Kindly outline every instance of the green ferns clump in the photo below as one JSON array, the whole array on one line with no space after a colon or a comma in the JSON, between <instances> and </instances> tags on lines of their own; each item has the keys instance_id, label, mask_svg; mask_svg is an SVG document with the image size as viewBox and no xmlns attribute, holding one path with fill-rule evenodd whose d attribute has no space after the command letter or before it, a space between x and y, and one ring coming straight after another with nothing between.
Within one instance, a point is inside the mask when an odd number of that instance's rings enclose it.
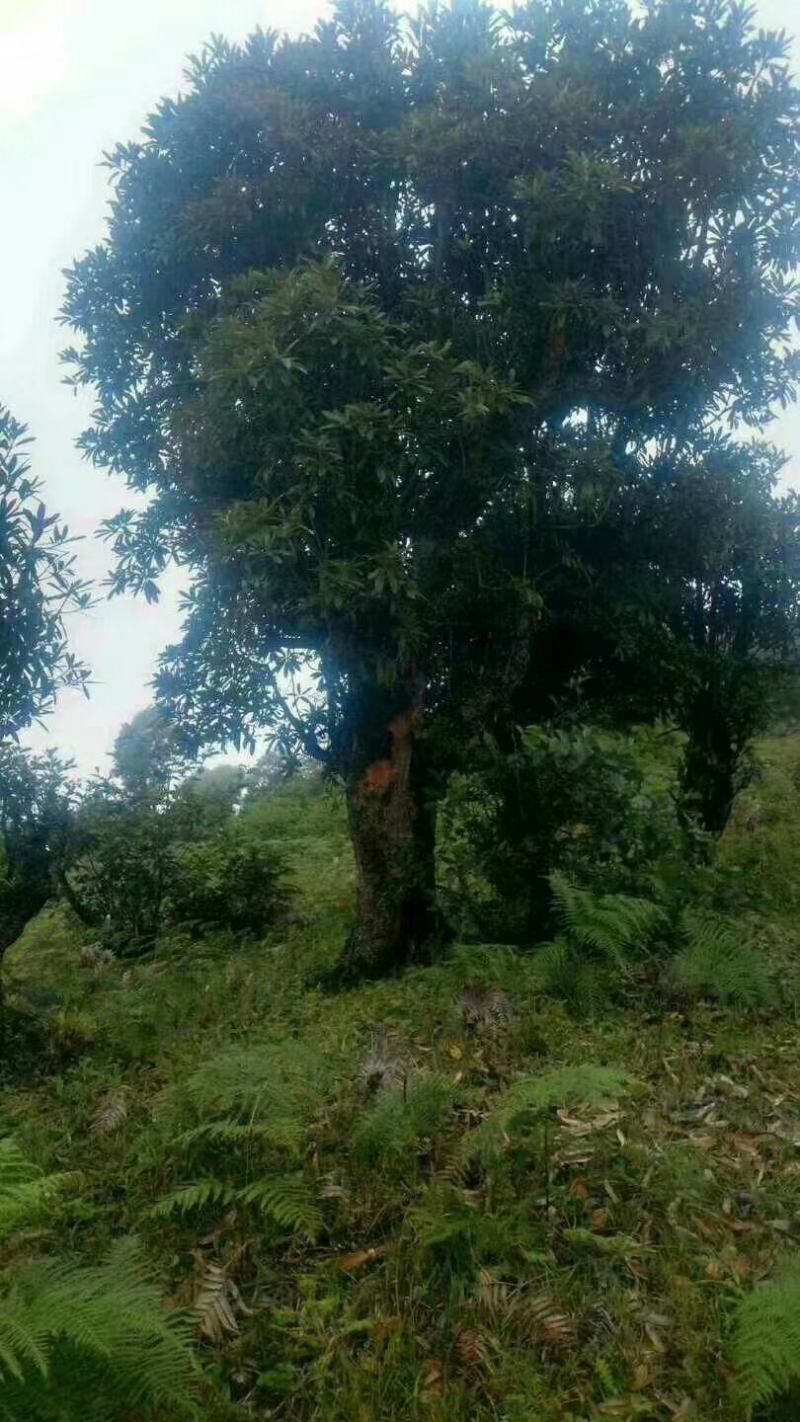
<instances>
[{"instance_id":1,"label":"green ferns clump","mask_svg":"<svg viewBox=\"0 0 800 1422\"><path fill-rule=\"evenodd\" d=\"M500 1154L513 1133L523 1130L527 1123L553 1107L579 1106L602 1108L614 1104L621 1095L629 1095L638 1085L628 1073L620 1069L588 1063L580 1065L560 1067L539 1077L524 1078L514 1083L500 1098L499 1102L479 1126L465 1137L463 1149L466 1157L487 1160Z\"/></svg>"},{"instance_id":2,"label":"green ferns clump","mask_svg":"<svg viewBox=\"0 0 800 1422\"><path fill-rule=\"evenodd\" d=\"M774 995L774 984L766 961L744 943L732 924L714 915L685 912L681 920L681 931L685 944L676 957L671 967L672 980L679 989L697 997L710 997L724 1004L754 1010L768 1003Z\"/></svg>"},{"instance_id":3,"label":"green ferns clump","mask_svg":"<svg viewBox=\"0 0 800 1422\"><path fill-rule=\"evenodd\" d=\"M24 1265L10 1264L0 1272L0 1411L5 1422L120 1422L132 1416L151 1422L168 1415L175 1418L198 1416L192 1397L196 1371L190 1344L193 1325L189 1316L164 1311L157 1287L148 1279L136 1243L121 1239L104 1263L91 1267L57 1258L40 1258ZM21 1227L46 1219L59 1195L76 1177L43 1174L27 1160L11 1140L0 1141L0 1238L9 1241Z\"/></svg>"},{"instance_id":4,"label":"green ferns clump","mask_svg":"<svg viewBox=\"0 0 800 1422\"><path fill-rule=\"evenodd\" d=\"M179 1185L159 1200L149 1213L154 1218L184 1216L214 1207L238 1210L255 1210L281 1228L287 1228L313 1242L324 1225L313 1184L304 1179L301 1167L309 1129L336 1086L336 1075L326 1055L293 1038L233 1048L209 1060L166 1098L167 1114L172 1110L176 1122L184 1120L187 1109L201 1118L170 1140L170 1152L176 1147L195 1164L196 1179ZM219 1113L208 1120L205 1113Z\"/></svg>"},{"instance_id":5,"label":"green ferns clump","mask_svg":"<svg viewBox=\"0 0 800 1422\"><path fill-rule=\"evenodd\" d=\"M417 1151L422 1141L435 1135L442 1127L453 1102L455 1087L445 1076L419 1074L402 1085L392 1085L383 1090L374 1106L365 1113L355 1129L353 1148L355 1156L371 1164L401 1159Z\"/></svg>"},{"instance_id":6,"label":"green ferns clump","mask_svg":"<svg viewBox=\"0 0 800 1422\"><path fill-rule=\"evenodd\" d=\"M46 1217L62 1192L74 1183L78 1183L78 1177L65 1173L45 1175L40 1169L27 1159L11 1137L0 1139L0 1243L13 1233Z\"/></svg>"},{"instance_id":7,"label":"green ferns clump","mask_svg":"<svg viewBox=\"0 0 800 1422\"><path fill-rule=\"evenodd\" d=\"M262 1215L269 1217L279 1226L291 1229L311 1241L316 1240L323 1226L322 1215L311 1189L301 1177L271 1175L239 1188L213 1177L205 1177L197 1182L182 1185L156 1203L150 1213L153 1218L167 1218L174 1215L184 1216L212 1205L225 1206L255 1207Z\"/></svg>"},{"instance_id":8,"label":"green ferns clump","mask_svg":"<svg viewBox=\"0 0 800 1422\"><path fill-rule=\"evenodd\" d=\"M767 1404L785 1392L800 1375L800 1267L796 1266L780 1280L747 1294L740 1302L736 1312L732 1359L737 1372L738 1388L749 1420L755 1408Z\"/></svg>"},{"instance_id":9,"label":"green ferns clump","mask_svg":"<svg viewBox=\"0 0 800 1422\"><path fill-rule=\"evenodd\" d=\"M559 871L550 875L554 912L562 931L553 941L540 947L534 961L541 986L553 995L561 998L575 1011L589 1016L608 996L609 974L626 968L635 950L645 948L654 931L664 922L664 912L659 905L648 900L620 894L597 894L577 886Z\"/></svg>"}]
</instances>

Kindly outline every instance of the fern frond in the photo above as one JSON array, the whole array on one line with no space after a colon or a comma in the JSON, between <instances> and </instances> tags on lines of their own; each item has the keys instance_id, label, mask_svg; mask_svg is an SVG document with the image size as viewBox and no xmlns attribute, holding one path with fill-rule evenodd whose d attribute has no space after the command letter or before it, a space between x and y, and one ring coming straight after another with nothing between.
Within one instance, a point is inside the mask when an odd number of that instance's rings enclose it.
<instances>
[{"instance_id":1,"label":"fern frond","mask_svg":"<svg viewBox=\"0 0 800 1422\"><path fill-rule=\"evenodd\" d=\"M596 1014L608 1001L608 987L605 974L594 963L582 961L580 950L565 936L559 936L554 940L541 946L532 959L538 982L542 990L563 1001L574 1014L586 1017Z\"/></svg>"},{"instance_id":2,"label":"fern frond","mask_svg":"<svg viewBox=\"0 0 800 1422\"><path fill-rule=\"evenodd\" d=\"M454 1084L444 1076L420 1074L409 1082L405 1090L399 1086L388 1087L381 1092L375 1105L363 1115L354 1132L353 1147L356 1154L371 1162L400 1157L416 1150L423 1139L434 1135L441 1129L454 1097Z\"/></svg>"},{"instance_id":3,"label":"fern frond","mask_svg":"<svg viewBox=\"0 0 800 1422\"><path fill-rule=\"evenodd\" d=\"M673 982L681 989L694 995L711 997L721 1002L753 1010L768 1003L774 995L774 985L768 964L758 953L743 942L734 925L718 916L710 914L685 913L682 917L681 928L686 944L673 961L671 972Z\"/></svg>"},{"instance_id":4,"label":"fern frond","mask_svg":"<svg viewBox=\"0 0 800 1422\"><path fill-rule=\"evenodd\" d=\"M58 1196L79 1183L80 1178L77 1174L64 1172L47 1175L26 1159L12 1138L0 1139L0 1241L16 1230L35 1222L51 1208Z\"/></svg>"},{"instance_id":5,"label":"fern frond","mask_svg":"<svg viewBox=\"0 0 800 1422\"><path fill-rule=\"evenodd\" d=\"M212 1177L207 1177L197 1182L183 1184L157 1202L150 1211L151 1216L157 1218L166 1218L174 1214L184 1215L195 1210L203 1209L210 1204L222 1205L231 1203L236 1193L229 1184Z\"/></svg>"},{"instance_id":6,"label":"fern frond","mask_svg":"<svg viewBox=\"0 0 800 1422\"><path fill-rule=\"evenodd\" d=\"M231 1303L232 1286L225 1266L215 1261L200 1257L198 1261L199 1271L196 1287L194 1306L200 1332L215 1342L222 1342L225 1338L237 1334L239 1328Z\"/></svg>"},{"instance_id":7,"label":"fern frond","mask_svg":"<svg viewBox=\"0 0 800 1422\"><path fill-rule=\"evenodd\" d=\"M236 1194L237 1201L245 1205L254 1205L263 1213L267 1214L278 1224L302 1234L312 1242L318 1237L323 1225L323 1217L311 1191L304 1181L294 1178L272 1177L257 1181Z\"/></svg>"},{"instance_id":8,"label":"fern frond","mask_svg":"<svg viewBox=\"0 0 800 1422\"><path fill-rule=\"evenodd\" d=\"M219 1120L202 1123L176 1137L173 1144L189 1148L198 1144L246 1145L256 1141L263 1141L292 1152L298 1150L305 1138L305 1131L301 1123L294 1117L276 1117L268 1121L249 1120L244 1123L228 1116Z\"/></svg>"},{"instance_id":9,"label":"fern frond","mask_svg":"<svg viewBox=\"0 0 800 1422\"><path fill-rule=\"evenodd\" d=\"M455 987L467 989L487 989L513 983L524 966L524 956L513 947L501 944L455 944L450 947L445 967L448 977Z\"/></svg>"},{"instance_id":10,"label":"fern frond","mask_svg":"<svg viewBox=\"0 0 800 1422\"><path fill-rule=\"evenodd\" d=\"M597 895L576 886L559 870L550 875L555 911L563 931L576 945L597 955L605 961L622 967L633 949L643 947L664 916L660 906L648 900L619 894Z\"/></svg>"},{"instance_id":11,"label":"fern frond","mask_svg":"<svg viewBox=\"0 0 800 1422\"><path fill-rule=\"evenodd\" d=\"M128 1117L128 1092L126 1088L120 1088L109 1093L98 1105L93 1115L91 1129L97 1134L109 1134L117 1130Z\"/></svg>"},{"instance_id":12,"label":"fern frond","mask_svg":"<svg viewBox=\"0 0 800 1422\"><path fill-rule=\"evenodd\" d=\"M232 1048L202 1066L190 1076L181 1090L200 1111L248 1112L263 1120L272 1112L306 1118L318 1109L320 1100L332 1089L329 1070L323 1056L309 1044L288 1039L254 1046Z\"/></svg>"},{"instance_id":13,"label":"fern frond","mask_svg":"<svg viewBox=\"0 0 800 1422\"><path fill-rule=\"evenodd\" d=\"M736 1312L732 1359L737 1372L738 1388L749 1419L755 1409L768 1403L783 1393L800 1374L800 1269L796 1268L781 1280L753 1291L741 1301Z\"/></svg>"},{"instance_id":14,"label":"fern frond","mask_svg":"<svg viewBox=\"0 0 800 1422\"><path fill-rule=\"evenodd\" d=\"M574 950L566 936L559 936L553 940L540 946L536 951L534 961L537 976L543 989L556 995L563 995L568 989L569 983L574 967Z\"/></svg>"},{"instance_id":15,"label":"fern frond","mask_svg":"<svg viewBox=\"0 0 800 1422\"><path fill-rule=\"evenodd\" d=\"M32 1403L36 1393L36 1377L46 1377L54 1395L69 1387L80 1357L91 1363L98 1388L118 1399L114 1417L121 1417L123 1408L158 1405L184 1414L190 1408L195 1368L190 1346L190 1324L184 1316L164 1312L156 1286L148 1279L137 1249L126 1240L113 1249L106 1263L91 1268L56 1260L41 1260L15 1272L0 1307L0 1351L4 1365L3 1401L12 1417L16 1401L28 1406L22 1417L37 1415Z\"/></svg>"},{"instance_id":16,"label":"fern frond","mask_svg":"<svg viewBox=\"0 0 800 1422\"><path fill-rule=\"evenodd\" d=\"M47 1333L40 1328L34 1328L13 1294L3 1299L3 1307L0 1313L0 1380L8 1373L22 1381L26 1368L32 1367L44 1375L48 1373Z\"/></svg>"}]
</instances>

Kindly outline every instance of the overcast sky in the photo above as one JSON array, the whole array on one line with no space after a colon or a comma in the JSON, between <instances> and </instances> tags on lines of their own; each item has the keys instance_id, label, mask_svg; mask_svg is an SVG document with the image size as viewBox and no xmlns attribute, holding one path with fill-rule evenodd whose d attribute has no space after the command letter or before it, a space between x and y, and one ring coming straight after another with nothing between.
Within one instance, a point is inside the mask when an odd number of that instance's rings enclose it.
<instances>
[{"instance_id":1,"label":"overcast sky","mask_svg":"<svg viewBox=\"0 0 800 1422\"><path fill-rule=\"evenodd\" d=\"M61 0L0 0L0 398L35 434L34 468L44 481L47 504L66 518L73 531L87 536L79 551L85 573L101 578L106 570L107 550L90 536L100 520L131 500L122 483L83 463L73 444L85 422L89 402L64 388L56 354L67 338L54 322L63 289L62 269L101 237L107 196L105 171L97 165L104 150L132 138L159 97L179 89L184 58L215 31L239 39L258 26L307 31L327 8L314 0ZM71 621L72 646L94 669L91 701L65 692L45 731L35 730L31 738L37 745L52 743L75 757L84 772L102 767L120 723L149 702L148 685L158 650L177 630L175 583L157 606L119 598ZM796 408L769 431L793 458L786 481L800 485L800 413ZM761 24L800 30L798 0L761 0L758 10Z\"/></svg>"}]
</instances>

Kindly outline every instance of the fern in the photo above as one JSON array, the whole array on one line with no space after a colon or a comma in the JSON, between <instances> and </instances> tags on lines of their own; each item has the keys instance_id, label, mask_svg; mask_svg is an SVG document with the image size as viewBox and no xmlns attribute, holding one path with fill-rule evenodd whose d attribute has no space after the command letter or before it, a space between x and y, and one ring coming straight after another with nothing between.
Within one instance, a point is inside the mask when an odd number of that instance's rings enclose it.
<instances>
[{"instance_id":1,"label":"fern","mask_svg":"<svg viewBox=\"0 0 800 1422\"><path fill-rule=\"evenodd\" d=\"M572 944L599 957L604 962L624 966L631 951L644 945L663 918L663 909L651 901L619 894L597 895L576 886L559 870L550 875L555 912L564 932Z\"/></svg>"},{"instance_id":2,"label":"fern","mask_svg":"<svg viewBox=\"0 0 800 1422\"><path fill-rule=\"evenodd\" d=\"M57 1260L40 1260L7 1276L0 1297L0 1366L2 1370L3 1416L16 1422L35 1422L37 1418L52 1417L52 1397L59 1397L59 1417L66 1419L121 1419L131 1416L195 1416L191 1395L196 1372L190 1347L191 1323L186 1316L164 1312L156 1286L147 1278L137 1248L124 1240L113 1249L106 1263L90 1268Z\"/></svg>"},{"instance_id":3,"label":"fern","mask_svg":"<svg viewBox=\"0 0 800 1422\"><path fill-rule=\"evenodd\" d=\"M423 1138L432 1136L440 1130L453 1101L454 1086L447 1078L436 1075L420 1075L408 1082L407 1087L392 1086L381 1092L376 1104L364 1114L354 1133L353 1148L356 1155L372 1163L400 1158L416 1151Z\"/></svg>"},{"instance_id":4,"label":"fern","mask_svg":"<svg viewBox=\"0 0 800 1422\"><path fill-rule=\"evenodd\" d=\"M150 1211L151 1215L156 1218L166 1218L176 1214L183 1215L202 1209L211 1204L222 1205L231 1203L235 1196L235 1192L229 1184L212 1177L208 1177L197 1182L181 1185L157 1202Z\"/></svg>"},{"instance_id":5,"label":"fern","mask_svg":"<svg viewBox=\"0 0 800 1422\"><path fill-rule=\"evenodd\" d=\"M581 1105L596 1108L611 1105L622 1095L630 1094L637 1084L624 1070L590 1064L558 1068L538 1078L525 1078L515 1083L504 1093L496 1107L479 1126L465 1137L463 1149L468 1158L479 1157L487 1160L500 1153L513 1133L522 1129L528 1120L555 1106Z\"/></svg>"},{"instance_id":6,"label":"fern","mask_svg":"<svg viewBox=\"0 0 800 1422\"><path fill-rule=\"evenodd\" d=\"M332 1086L328 1065L321 1054L310 1045L290 1039L231 1049L201 1067L190 1076L181 1091L198 1110L246 1113L263 1120L272 1114L306 1120L319 1109L320 1100L325 1098Z\"/></svg>"},{"instance_id":7,"label":"fern","mask_svg":"<svg viewBox=\"0 0 800 1422\"><path fill-rule=\"evenodd\" d=\"M800 1268L796 1267L782 1279L750 1293L740 1302L736 1314L732 1357L737 1373L738 1387L749 1419L754 1409L768 1403L784 1392L800 1374Z\"/></svg>"},{"instance_id":8,"label":"fern","mask_svg":"<svg viewBox=\"0 0 800 1422\"><path fill-rule=\"evenodd\" d=\"M27 1160L12 1138L0 1138L0 1240L7 1238L13 1231L34 1223L46 1215L62 1192L79 1182L80 1177L74 1174L62 1173L46 1175L37 1167Z\"/></svg>"},{"instance_id":9,"label":"fern","mask_svg":"<svg viewBox=\"0 0 800 1422\"><path fill-rule=\"evenodd\" d=\"M234 1048L223 1053L194 1072L177 1092L168 1093L180 1119L187 1104L202 1117L219 1113L220 1120L202 1120L176 1137L179 1144L191 1148L204 1144L241 1145L258 1139L295 1158L299 1157L311 1122L335 1088L336 1078L324 1056L307 1044L292 1039Z\"/></svg>"},{"instance_id":10,"label":"fern","mask_svg":"<svg viewBox=\"0 0 800 1422\"><path fill-rule=\"evenodd\" d=\"M274 1177L257 1181L236 1195L237 1200L244 1205L254 1205L281 1225L303 1235L312 1242L317 1238L322 1228L323 1220L321 1212L308 1186L300 1179Z\"/></svg>"},{"instance_id":11,"label":"fern","mask_svg":"<svg viewBox=\"0 0 800 1422\"><path fill-rule=\"evenodd\" d=\"M607 999L609 970L618 971L626 966L634 949L644 947L657 927L665 920L660 905L647 900L618 894L598 895L574 885L562 872L554 872L550 877L555 913L563 931L552 941L540 947L533 961L536 976L541 988L565 1001L573 1010L583 1015L590 1015Z\"/></svg>"},{"instance_id":12,"label":"fern","mask_svg":"<svg viewBox=\"0 0 800 1422\"><path fill-rule=\"evenodd\" d=\"M189 1148L204 1143L232 1146L248 1145L254 1142L261 1141L286 1150L290 1154L297 1153L305 1138L305 1132L300 1122L294 1117L275 1117L269 1121L263 1122L252 1120L242 1122L230 1117L225 1117L220 1120L205 1122L180 1134L171 1144Z\"/></svg>"},{"instance_id":13,"label":"fern","mask_svg":"<svg viewBox=\"0 0 800 1422\"><path fill-rule=\"evenodd\" d=\"M742 941L734 926L719 916L685 912L681 920L681 929L686 945L674 959L671 969L672 981L681 989L697 996L709 996L721 1002L753 1010L769 1002L774 994L774 986L767 962Z\"/></svg>"},{"instance_id":14,"label":"fern","mask_svg":"<svg viewBox=\"0 0 800 1422\"><path fill-rule=\"evenodd\" d=\"M240 1188L212 1177L180 1186L157 1202L150 1211L153 1217L162 1219L177 1215L183 1216L206 1208L211 1205L221 1206L236 1205L247 1207L255 1205L264 1213L269 1215L278 1223L296 1230L310 1239L316 1238L322 1226L322 1216L308 1187L298 1178L272 1176Z\"/></svg>"},{"instance_id":15,"label":"fern","mask_svg":"<svg viewBox=\"0 0 800 1422\"><path fill-rule=\"evenodd\" d=\"M514 986L525 968L525 961L522 955L512 947L500 944L454 944L449 951L445 968L449 982L460 988L487 989L498 986Z\"/></svg>"},{"instance_id":16,"label":"fern","mask_svg":"<svg viewBox=\"0 0 800 1422\"><path fill-rule=\"evenodd\" d=\"M535 955L534 964L539 984L543 990L562 1000L575 1012L583 1016L589 1016L597 1012L608 996L601 972L595 964L581 961L574 945L564 936L559 936L551 942L541 946Z\"/></svg>"}]
</instances>

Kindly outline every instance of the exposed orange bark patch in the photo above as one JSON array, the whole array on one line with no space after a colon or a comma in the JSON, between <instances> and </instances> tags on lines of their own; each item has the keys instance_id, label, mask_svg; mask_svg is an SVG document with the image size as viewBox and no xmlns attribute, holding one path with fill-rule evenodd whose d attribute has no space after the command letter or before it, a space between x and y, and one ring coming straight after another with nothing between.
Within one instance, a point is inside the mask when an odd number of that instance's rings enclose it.
<instances>
[{"instance_id":1,"label":"exposed orange bark patch","mask_svg":"<svg viewBox=\"0 0 800 1422\"><path fill-rule=\"evenodd\" d=\"M391 760L385 759L371 763L363 775L359 788L359 796L370 794L380 794L392 788L397 778L397 772Z\"/></svg>"}]
</instances>

